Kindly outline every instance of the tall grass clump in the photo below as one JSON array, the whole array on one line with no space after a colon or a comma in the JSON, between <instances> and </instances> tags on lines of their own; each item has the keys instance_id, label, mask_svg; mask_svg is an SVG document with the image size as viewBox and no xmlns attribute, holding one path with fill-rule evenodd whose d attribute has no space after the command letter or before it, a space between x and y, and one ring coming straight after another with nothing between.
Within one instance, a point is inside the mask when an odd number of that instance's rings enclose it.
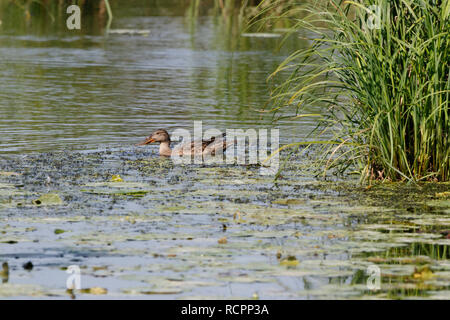
<instances>
[{"instance_id":1,"label":"tall grass clump","mask_svg":"<svg viewBox=\"0 0 450 320\"><path fill-rule=\"evenodd\" d=\"M272 92L273 112L289 111L296 118L301 117L305 107L313 105L322 106L324 110L318 135L327 134L333 138L321 139L317 137L315 143L322 145L320 161L326 170L333 168L341 169L356 168L362 179L377 179L418 181L423 180L448 181L450 176L449 109L450 82L449 77L449 30L450 0L356 0L350 1L331 0L327 1L312 1L298 5L294 11L285 13L284 17L289 16L295 21L292 33L302 32L307 35L312 44L309 48L295 52L284 61L271 77L286 71L290 72L290 77ZM277 6L277 1L271 1L271 6ZM291 145L305 144L299 142Z\"/></svg>"}]
</instances>

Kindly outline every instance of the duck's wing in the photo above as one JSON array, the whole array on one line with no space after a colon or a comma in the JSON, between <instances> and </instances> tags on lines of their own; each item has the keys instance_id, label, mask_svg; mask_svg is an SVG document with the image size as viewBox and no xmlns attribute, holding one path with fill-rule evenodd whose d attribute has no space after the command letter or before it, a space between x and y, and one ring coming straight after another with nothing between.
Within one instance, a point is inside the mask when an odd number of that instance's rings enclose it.
<instances>
[{"instance_id":1,"label":"duck's wing","mask_svg":"<svg viewBox=\"0 0 450 320\"><path fill-rule=\"evenodd\" d=\"M184 143L176 147L174 150L176 150L176 154L180 155L193 154L202 154L203 150L209 145L215 141L216 137L212 137L211 139L203 140L197 140L189 142Z\"/></svg>"},{"instance_id":2,"label":"duck's wing","mask_svg":"<svg viewBox=\"0 0 450 320\"><path fill-rule=\"evenodd\" d=\"M193 154L213 155L220 152L222 152L232 143L227 143L226 139L226 134L224 132L221 136L212 137L209 139L204 139L200 141L198 140L190 142L185 143L181 145L176 148L177 152L176 153L180 155L186 154L186 151L192 155Z\"/></svg>"},{"instance_id":3,"label":"duck's wing","mask_svg":"<svg viewBox=\"0 0 450 320\"><path fill-rule=\"evenodd\" d=\"M226 134L224 133L220 136L214 137L210 139L208 144L203 148L203 150L202 154L205 155L211 155L213 156L217 154L223 153L227 148L228 147L233 144L233 142L226 139Z\"/></svg>"}]
</instances>

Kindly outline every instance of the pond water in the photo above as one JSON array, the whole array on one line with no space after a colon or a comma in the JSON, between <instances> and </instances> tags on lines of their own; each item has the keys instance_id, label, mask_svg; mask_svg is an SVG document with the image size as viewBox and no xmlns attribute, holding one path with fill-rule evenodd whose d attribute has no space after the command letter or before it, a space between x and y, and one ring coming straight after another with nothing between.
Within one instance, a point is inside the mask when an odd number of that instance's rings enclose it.
<instances>
[{"instance_id":1,"label":"pond water","mask_svg":"<svg viewBox=\"0 0 450 320\"><path fill-rule=\"evenodd\" d=\"M193 121L203 121L204 128L280 128L281 143L304 140L316 123L308 117L296 122L282 121L272 124L270 115L257 112L267 103L269 88L266 78L291 51L306 45L299 39L291 40L283 50L277 51L277 38L239 38L229 30L221 17L205 16L190 18L180 6L150 9L137 0L114 10L113 29L151 30L149 35L105 35L95 24L78 32L12 27L5 22L0 30L0 262L4 264L1 272L0 297L77 298L127 298L241 298L245 299L390 298L450 298L450 217L449 184L399 185L375 185L371 188L357 185L352 179L330 182L315 178L308 169L314 153L292 155L278 180L261 174L256 166L224 165L178 165L157 156L157 146L140 148L133 145L155 129L193 128ZM66 292L67 268L71 265L79 266L82 291ZM381 284L378 290L370 290L370 270L379 270Z\"/></svg>"},{"instance_id":2,"label":"pond water","mask_svg":"<svg viewBox=\"0 0 450 320\"><path fill-rule=\"evenodd\" d=\"M277 39L244 38L236 44L236 34L224 32L225 27L219 17L203 16L193 20L185 16L118 16L112 25L114 29L151 30L148 36L111 34L107 37L93 29L70 32L58 30L32 33L28 30L0 30L0 96L2 116L0 120L0 148L3 154L86 148L94 150L105 145L132 145L157 128L165 128L171 131L177 128L192 129L194 120L203 121L203 127L216 129L270 127L271 116L256 111L264 108L269 92L266 78L287 55L288 51L276 52ZM285 140L297 136L306 136L314 122L307 121L293 125L283 122L277 124ZM303 43L299 40L297 45L291 45L290 49ZM133 9L129 14L137 14Z\"/></svg>"}]
</instances>

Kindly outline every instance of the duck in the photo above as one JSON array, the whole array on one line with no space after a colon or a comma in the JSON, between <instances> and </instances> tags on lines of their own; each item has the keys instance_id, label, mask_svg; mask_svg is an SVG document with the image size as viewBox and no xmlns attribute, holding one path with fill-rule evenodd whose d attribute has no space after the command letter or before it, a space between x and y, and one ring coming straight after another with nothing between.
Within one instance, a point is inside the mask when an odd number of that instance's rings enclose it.
<instances>
[{"instance_id":1,"label":"duck","mask_svg":"<svg viewBox=\"0 0 450 320\"><path fill-rule=\"evenodd\" d=\"M178 156L193 155L212 156L224 152L233 142L226 142L226 134L224 133L220 136L213 137L209 139L203 139L198 144L194 141L185 143L177 147L173 151L170 146L171 140L169 133L164 129L158 129L143 141L137 144L137 146L147 145L155 142L160 144L159 151L160 156L169 157L174 155Z\"/></svg>"}]
</instances>

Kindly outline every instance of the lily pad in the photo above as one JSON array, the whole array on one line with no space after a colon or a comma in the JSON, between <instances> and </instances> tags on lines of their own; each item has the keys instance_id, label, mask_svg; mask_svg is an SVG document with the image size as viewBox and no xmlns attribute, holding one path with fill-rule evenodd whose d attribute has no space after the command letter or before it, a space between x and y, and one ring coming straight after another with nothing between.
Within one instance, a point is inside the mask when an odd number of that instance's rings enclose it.
<instances>
[{"instance_id":1,"label":"lily pad","mask_svg":"<svg viewBox=\"0 0 450 320\"><path fill-rule=\"evenodd\" d=\"M49 194L45 194L40 197L39 198L32 201L34 205L43 206L62 205L63 203L63 201L58 194L50 193Z\"/></svg>"}]
</instances>

